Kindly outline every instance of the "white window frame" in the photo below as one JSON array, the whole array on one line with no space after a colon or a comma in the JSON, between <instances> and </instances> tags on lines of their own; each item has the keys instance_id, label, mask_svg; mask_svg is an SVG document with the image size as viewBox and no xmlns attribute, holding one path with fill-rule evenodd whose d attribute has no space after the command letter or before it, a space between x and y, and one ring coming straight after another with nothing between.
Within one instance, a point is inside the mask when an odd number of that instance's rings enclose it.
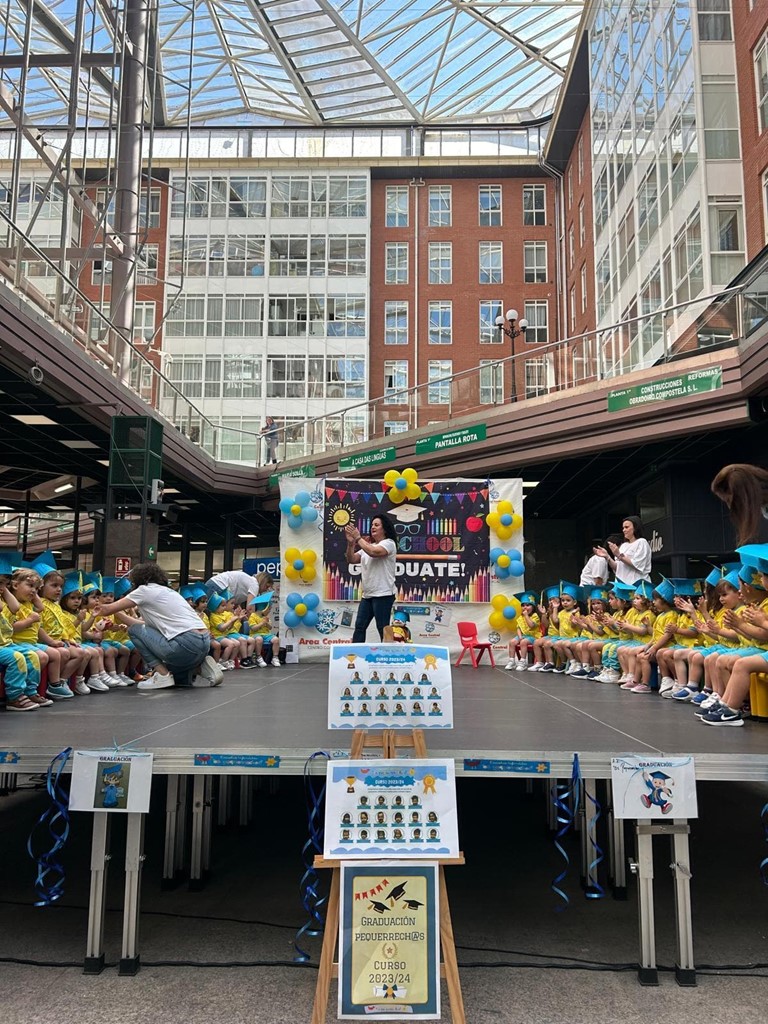
<instances>
[{"instance_id":1,"label":"white window frame","mask_svg":"<svg viewBox=\"0 0 768 1024\"><path fill-rule=\"evenodd\" d=\"M523 188L523 226L545 226L547 222L546 215L546 196L547 188L545 184L525 184ZM526 206L527 197L531 198Z\"/></svg>"},{"instance_id":2,"label":"white window frame","mask_svg":"<svg viewBox=\"0 0 768 1024\"><path fill-rule=\"evenodd\" d=\"M450 227L452 223L452 185L431 185L428 192L428 226L433 228L440 227Z\"/></svg>"},{"instance_id":3,"label":"white window frame","mask_svg":"<svg viewBox=\"0 0 768 1024\"><path fill-rule=\"evenodd\" d=\"M524 314L528 322L525 338L527 344L546 344L548 340L548 321L549 303L547 299L527 300L524 306ZM543 330L543 337L538 336ZM542 310L545 315L541 317Z\"/></svg>"},{"instance_id":4,"label":"white window frame","mask_svg":"<svg viewBox=\"0 0 768 1024\"><path fill-rule=\"evenodd\" d=\"M385 404L394 405L403 405L408 404L409 398L407 391L409 384L409 364L407 359L400 360L385 360L383 369L384 375L384 387L383 400Z\"/></svg>"},{"instance_id":5,"label":"white window frame","mask_svg":"<svg viewBox=\"0 0 768 1024\"><path fill-rule=\"evenodd\" d=\"M450 285L452 281L452 242L428 242L428 281L430 285Z\"/></svg>"},{"instance_id":6,"label":"white window frame","mask_svg":"<svg viewBox=\"0 0 768 1024\"><path fill-rule=\"evenodd\" d=\"M548 275L548 254L546 241L524 241L524 283L546 283Z\"/></svg>"},{"instance_id":7,"label":"white window frame","mask_svg":"<svg viewBox=\"0 0 768 1024\"><path fill-rule=\"evenodd\" d=\"M408 283L409 269L409 247L407 242L387 242L385 246L385 285L402 285Z\"/></svg>"},{"instance_id":8,"label":"white window frame","mask_svg":"<svg viewBox=\"0 0 768 1024\"><path fill-rule=\"evenodd\" d=\"M409 328L409 302L401 300L389 300L384 303L384 344L388 346L393 345L407 345L409 340L408 334ZM394 318L394 325L391 327L391 318Z\"/></svg>"},{"instance_id":9,"label":"white window frame","mask_svg":"<svg viewBox=\"0 0 768 1024\"><path fill-rule=\"evenodd\" d=\"M453 361L449 359L429 360L428 363L427 405L449 405L451 401L451 392L453 372Z\"/></svg>"},{"instance_id":10,"label":"white window frame","mask_svg":"<svg viewBox=\"0 0 768 1024\"><path fill-rule=\"evenodd\" d=\"M480 227L502 227L502 188L500 184L486 184L478 186L478 223Z\"/></svg>"},{"instance_id":11,"label":"white window frame","mask_svg":"<svg viewBox=\"0 0 768 1024\"><path fill-rule=\"evenodd\" d=\"M385 228L405 228L409 226L409 186L398 185L394 186L386 186L385 203ZM401 208L403 198L405 199L404 212Z\"/></svg>"},{"instance_id":12,"label":"white window frame","mask_svg":"<svg viewBox=\"0 0 768 1024\"><path fill-rule=\"evenodd\" d=\"M478 252L478 283L483 285L503 284L503 243L499 241L480 241Z\"/></svg>"},{"instance_id":13,"label":"white window frame","mask_svg":"<svg viewBox=\"0 0 768 1024\"><path fill-rule=\"evenodd\" d=\"M452 344L453 311L451 301L443 300L437 300L428 302L428 344L433 345L447 345ZM447 313L447 324L444 322Z\"/></svg>"},{"instance_id":14,"label":"white window frame","mask_svg":"<svg viewBox=\"0 0 768 1024\"><path fill-rule=\"evenodd\" d=\"M504 340L502 333L496 325L496 318L502 315L503 299L479 300L479 344L502 344Z\"/></svg>"}]
</instances>

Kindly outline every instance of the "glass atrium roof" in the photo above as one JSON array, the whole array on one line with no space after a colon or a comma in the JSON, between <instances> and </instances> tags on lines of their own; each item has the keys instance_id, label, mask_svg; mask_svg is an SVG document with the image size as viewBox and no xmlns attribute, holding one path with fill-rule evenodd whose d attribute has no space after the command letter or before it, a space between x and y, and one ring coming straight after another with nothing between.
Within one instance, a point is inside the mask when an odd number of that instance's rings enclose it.
<instances>
[{"instance_id":1,"label":"glass atrium roof","mask_svg":"<svg viewBox=\"0 0 768 1024\"><path fill-rule=\"evenodd\" d=\"M208 0L157 0L148 38L147 114L156 126L215 125L259 126L515 124L546 116L553 110L583 8L582 0ZM2 85L17 105L22 97L26 122L51 125L78 124L104 125L116 121L126 4L142 8L141 0L9 0L0 10L4 39L0 68ZM75 91L70 89L79 22L78 9L82 10L83 54ZM25 37L31 57L25 73ZM68 116L71 96L78 111Z\"/></svg>"}]
</instances>

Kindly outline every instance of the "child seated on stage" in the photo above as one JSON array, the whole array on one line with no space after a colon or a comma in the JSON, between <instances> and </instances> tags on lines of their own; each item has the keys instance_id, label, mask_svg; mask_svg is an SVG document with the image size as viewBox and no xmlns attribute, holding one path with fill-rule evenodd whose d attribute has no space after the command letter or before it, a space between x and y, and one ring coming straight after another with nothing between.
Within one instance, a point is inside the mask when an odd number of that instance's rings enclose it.
<instances>
[{"instance_id":1,"label":"child seated on stage","mask_svg":"<svg viewBox=\"0 0 768 1024\"><path fill-rule=\"evenodd\" d=\"M243 637L241 642L240 628L241 620L235 616L229 608L230 595L226 592L222 594L211 594L208 599L207 608L207 613L210 629L211 637L221 645L221 659L218 666L223 670L233 670L235 666L235 659L240 657L246 658L248 654L248 637Z\"/></svg>"},{"instance_id":2,"label":"child seated on stage","mask_svg":"<svg viewBox=\"0 0 768 1024\"><path fill-rule=\"evenodd\" d=\"M620 676L620 665L618 657L618 648L632 639L632 634L625 626L625 621L631 606L631 601L634 591L632 587L617 581L613 583L608 599L609 611L603 616L601 624L604 630L604 638L592 641L586 646L594 665L603 667L598 675L593 677L598 683L617 683Z\"/></svg>"},{"instance_id":3,"label":"child seated on stage","mask_svg":"<svg viewBox=\"0 0 768 1024\"><path fill-rule=\"evenodd\" d=\"M634 693L651 693L650 685L652 668L659 650L669 645L678 627L678 614L674 607L674 585L668 580L664 579L653 590L653 606L656 616L653 625L651 641L630 654L628 662L628 678L620 687Z\"/></svg>"},{"instance_id":4,"label":"child seated on stage","mask_svg":"<svg viewBox=\"0 0 768 1024\"><path fill-rule=\"evenodd\" d=\"M587 616L574 616L572 620L579 629L581 634L571 643L572 660L567 669L568 674L575 677L595 679L600 673L599 664L595 664L592 659L596 657L599 663L599 652L595 655L590 649L591 645L603 637L606 633L604 619L609 607L609 592L603 585L590 588L586 588L589 607Z\"/></svg>"},{"instance_id":5,"label":"child seated on stage","mask_svg":"<svg viewBox=\"0 0 768 1024\"><path fill-rule=\"evenodd\" d=\"M222 644L220 640L214 639L208 611L209 596L203 584L196 583L180 588L180 592L203 622L204 626L211 634L210 655L223 671L224 667L222 660Z\"/></svg>"},{"instance_id":6,"label":"child seated on stage","mask_svg":"<svg viewBox=\"0 0 768 1024\"><path fill-rule=\"evenodd\" d=\"M683 684L672 693L672 699L679 703L701 704L713 693L712 675L716 673L718 655L732 652L739 646L740 636L736 631L725 626L725 617L728 611L737 611L742 605L738 573L724 566L713 570L705 582L705 599L699 599L695 605L689 597L676 597L676 608L690 616L699 634L699 643L694 647L677 649L674 653L674 673L677 684Z\"/></svg>"},{"instance_id":7,"label":"child seated on stage","mask_svg":"<svg viewBox=\"0 0 768 1024\"><path fill-rule=\"evenodd\" d=\"M5 707L7 711L33 711L44 705L42 700L38 695L38 688L40 681L40 659L39 652L23 649L14 643L12 623L13 618L18 610L19 604L9 588L9 581L13 570L12 559L4 555L0 555L0 666L4 671Z\"/></svg>"},{"instance_id":8,"label":"child seated on stage","mask_svg":"<svg viewBox=\"0 0 768 1024\"><path fill-rule=\"evenodd\" d=\"M393 612L391 624L384 627L383 634L383 641L389 643L409 643L411 640L411 633L408 623L410 619L409 613L404 609L398 609Z\"/></svg>"},{"instance_id":9,"label":"child seated on stage","mask_svg":"<svg viewBox=\"0 0 768 1024\"><path fill-rule=\"evenodd\" d=\"M135 681L132 674L141 662L141 658L129 636L126 623L122 618L118 617L102 619L102 639L101 644L103 648L113 648L116 653L116 675L120 680L120 685L128 686L133 685ZM108 605L127 595L131 588L128 578L103 577L100 605Z\"/></svg>"},{"instance_id":10,"label":"child seated on stage","mask_svg":"<svg viewBox=\"0 0 768 1024\"><path fill-rule=\"evenodd\" d=\"M271 643L272 651L271 667L280 668L279 652L280 646L278 634L272 630L269 609L273 594L269 591L253 596L249 601L249 607L253 609L248 619L250 634L255 642L255 663L260 667L267 667L267 663L263 657L264 644Z\"/></svg>"},{"instance_id":11,"label":"child seated on stage","mask_svg":"<svg viewBox=\"0 0 768 1024\"><path fill-rule=\"evenodd\" d=\"M546 661L544 645L554 640L558 635L559 616L561 607L559 586L552 586L542 591L542 602L538 608L540 616L542 635L535 639L533 645L533 662L529 667L529 671L542 671Z\"/></svg>"},{"instance_id":12,"label":"child seated on stage","mask_svg":"<svg viewBox=\"0 0 768 1024\"><path fill-rule=\"evenodd\" d=\"M68 699L74 696L66 682L62 682L61 673L62 658L60 648L50 647L40 640L40 626L43 605L38 593L43 581L36 571L29 568L16 568L12 574L8 588L19 604L12 621L14 643L24 652L34 651L38 652L41 670L47 667L48 676L46 694L51 694L36 701L43 707L55 700Z\"/></svg>"},{"instance_id":13,"label":"child seated on stage","mask_svg":"<svg viewBox=\"0 0 768 1024\"><path fill-rule=\"evenodd\" d=\"M659 696L670 699L687 686L687 659L691 651L698 646L703 647L704 639L700 633L694 617L680 605L680 601L687 598L703 599L703 588L700 580L672 579L674 594L673 606L678 616L677 625L671 643L658 651L656 656L659 678Z\"/></svg>"},{"instance_id":14,"label":"child seated on stage","mask_svg":"<svg viewBox=\"0 0 768 1024\"><path fill-rule=\"evenodd\" d=\"M537 611L538 599L536 593L529 591L514 595L520 603L521 611L517 624L517 634L515 638L509 641L508 654L509 659L504 670L522 670L528 668L528 651L541 636L541 618Z\"/></svg>"},{"instance_id":15,"label":"child seated on stage","mask_svg":"<svg viewBox=\"0 0 768 1024\"><path fill-rule=\"evenodd\" d=\"M623 630L633 638L621 643L616 652L621 673L617 681L620 686L631 681L635 686L634 669L634 660L639 648L643 648L653 632L653 626L656 616L651 605L653 594L653 587L649 582L641 581L632 586L631 606L624 616Z\"/></svg>"},{"instance_id":16,"label":"child seated on stage","mask_svg":"<svg viewBox=\"0 0 768 1024\"><path fill-rule=\"evenodd\" d=\"M94 644L101 650L104 667L104 675L109 678L108 687L113 688L129 685L123 679L118 669L118 650L109 644L103 644L104 636L104 627L108 625L108 621L101 614L102 594L103 579L101 572L95 571L83 575L82 604L85 614L82 624L83 645ZM121 660L127 661L127 657Z\"/></svg>"},{"instance_id":17,"label":"child seated on stage","mask_svg":"<svg viewBox=\"0 0 768 1024\"><path fill-rule=\"evenodd\" d=\"M83 640L82 625L87 616L82 607L82 592L83 580L80 572L75 571L65 576L59 603L63 613L64 637L71 648L82 652L84 661L81 675L88 692L106 692L115 685L114 680L105 671L102 647L96 643ZM78 677L75 681L75 692L85 696L85 690L80 686Z\"/></svg>"},{"instance_id":18,"label":"child seated on stage","mask_svg":"<svg viewBox=\"0 0 768 1024\"><path fill-rule=\"evenodd\" d=\"M559 586L561 607L558 616L558 635L546 638L543 647L545 662L541 669L542 672L565 673L568 663L572 658L570 643L579 633L575 620L583 614L580 602L583 597L583 589L573 583L561 582Z\"/></svg>"}]
</instances>

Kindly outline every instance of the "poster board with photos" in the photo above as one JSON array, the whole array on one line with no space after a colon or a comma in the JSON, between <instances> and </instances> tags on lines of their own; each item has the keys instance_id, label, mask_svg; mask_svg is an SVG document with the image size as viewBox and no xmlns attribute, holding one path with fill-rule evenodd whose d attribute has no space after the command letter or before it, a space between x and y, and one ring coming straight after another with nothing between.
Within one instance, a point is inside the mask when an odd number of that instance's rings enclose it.
<instances>
[{"instance_id":1,"label":"poster board with photos","mask_svg":"<svg viewBox=\"0 0 768 1024\"><path fill-rule=\"evenodd\" d=\"M147 813L149 809L152 775L153 754L148 752L128 752L104 750L74 751L69 802L69 810L96 812L127 813Z\"/></svg>"},{"instance_id":2,"label":"poster board with photos","mask_svg":"<svg viewBox=\"0 0 768 1024\"><path fill-rule=\"evenodd\" d=\"M613 798L613 814L618 819L661 820L665 818L697 818L698 814L694 758L692 756L651 758L645 755L625 755L611 758L611 774Z\"/></svg>"},{"instance_id":3,"label":"poster board with photos","mask_svg":"<svg viewBox=\"0 0 768 1024\"><path fill-rule=\"evenodd\" d=\"M328 729L453 729L452 675L449 649L442 647L394 643L376 645L354 644L333 646L330 651L328 705Z\"/></svg>"},{"instance_id":4,"label":"poster board with photos","mask_svg":"<svg viewBox=\"0 0 768 1024\"><path fill-rule=\"evenodd\" d=\"M456 803L455 766L453 759L415 759L399 760L333 760L328 763L325 814L324 857L331 859L381 858L442 858L459 856Z\"/></svg>"}]
</instances>

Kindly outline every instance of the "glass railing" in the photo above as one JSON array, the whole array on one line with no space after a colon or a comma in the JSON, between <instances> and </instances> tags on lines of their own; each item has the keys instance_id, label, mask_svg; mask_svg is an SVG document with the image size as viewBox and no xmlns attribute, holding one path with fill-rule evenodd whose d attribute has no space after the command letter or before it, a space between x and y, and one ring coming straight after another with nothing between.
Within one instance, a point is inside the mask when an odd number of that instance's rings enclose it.
<instances>
[{"instance_id":1,"label":"glass railing","mask_svg":"<svg viewBox=\"0 0 768 1024\"><path fill-rule=\"evenodd\" d=\"M314 417L278 417L278 459L282 462L311 458L327 451L342 452L355 445L385 442L392 445L397 434L448 424L504 406L603 381L618 380L643 369L742 343L746 344L768 320L768 255L757 259L741 274L734 286L665 307L590 332L556 341L532 343L533 333L487 349L512 352L468 370L408 388L398 387L395 379L382 397L357 401ZM159 353L146 354L134 342L122 339L104 312L67 279L67 290L74 293L81 313L89 310L102 327L96 340L83 329L80 317L67 316L67 310L28 285L40 282L17 282L16 290L38 306L46 316L161 417L217 460L258 466L265 461L266 447L262 432L218 423L183 392L187 384L172 380L152 361ZM24 240L24 248L32 248L54 276L62 276L59 268L34 243ZM254 398L254 420L262 413L261 398ZM248 411L248 400L241 400L237 412Z\"/></svg>"}]
</instances>

